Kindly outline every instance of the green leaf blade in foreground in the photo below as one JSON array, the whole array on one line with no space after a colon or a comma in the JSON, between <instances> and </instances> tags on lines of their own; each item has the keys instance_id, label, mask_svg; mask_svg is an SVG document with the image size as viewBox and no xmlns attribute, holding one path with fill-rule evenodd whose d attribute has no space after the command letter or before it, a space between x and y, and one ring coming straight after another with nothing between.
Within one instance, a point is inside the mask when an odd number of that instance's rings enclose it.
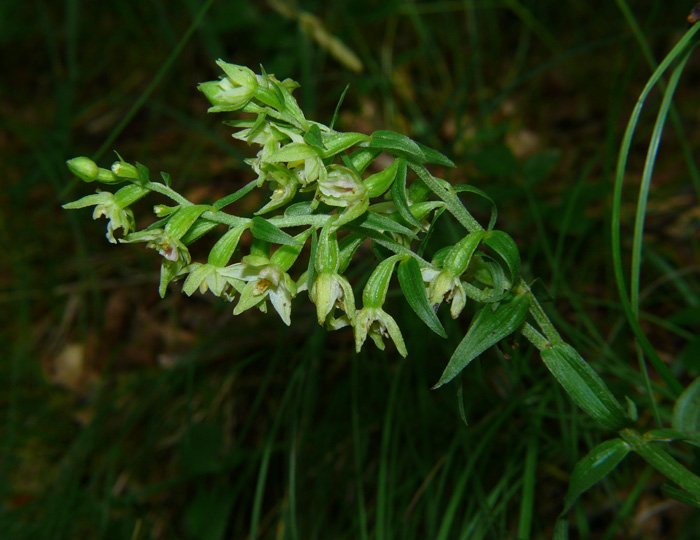
<instances>
[{"instance_id":1,"label":"green leaf blade in foreground","mask_svg":"<svg viewBox=\"0 0 700 540\"><path fill-rule=\"evenodd\" d=\"M405 136L391 131L384 130L380 130L373 133L368 144L369 148L379 149L407 159L416 163L423 164L427 162L427 158L417 143Z\"/></svg>"},{"instance_id":2,"label":"green leaf blade in foreground","mask_svg":"<svg viewBox=\"0 0 700 540\"><path fill-rule=\"evenodd\" d=\"M516 244L510 235L502 231L492 230L483 238L483 243L491 249L505 264L509 272L511 282L514 286L520 277L521 263L520 255Z\"/></svg>"},{"instance_id":3,"label":"green leaf blade in foreground","mask_svg":"<svg viewBox=\"0 0 700 540\"><path fill-rule=\"evenodd\" d=\"M258 239L276 244L294 246L299 246L300 244L297 240L263 218L259 217L253 217L251 220L251 224L250 229L253 236Z\"/></svg>"},{"instance_id":4,"label":"green leaf blade in foreground","mask_svg":"<svg viewBox=\"0 0 700 540\"><path fill-rule=\"evenodd\" d=\"M419 265L416 259L412 257L400 263L397 272L400 285L406 299L413 310L420 319L434 332L444 338L448 337L446 333L430 304L422 278Z\"/></svg>"},{"instance_id":5,"label":"green leaf blade in foreground","mask_svg":"<svg viewBox=\"0 0 700 540\"><path fill-rule=\"evenodd\" d=\"M675 429L683 431L694 432L700 431L700 377L694 380L682 393L677 400L674 406L672 420L672 424Z\"/></svg>"},{"instance_id":6,"label":"green leaf blade in foreground","mask_svg":"<svg viewBox=\"0 0 700 540\"><path fill-rule=\"evenodd\" d=\"M391 187L391 191L392 199L400 216L409 224L417 228L421 228L420 222L414 217L409 208L409 203L406 191L407 169L406 161L398 158L397 173Z\"/></svg>"},{"instance_id":7,"label":"green leaf blade in foreground","mask_svg":"<svg viewBox=\"0 0 700 540\"><path fill-rule=\"evenodd\" d=\"M574 504L578 497L613 471L631 450L631 446L621 439L617 438L603 442L595 447L581 460L575 465L564 502L564 508L562 515L566 514Z\"/></svg>"},{"instance_id":8,"label":"green leaf blade in foreground","mask_svg":"<svg viewBox=\"0 0 700 540\"><path fill-rule=\"evenodd\" d=\"M416 143L423 152L427 159L427 163L438 165L454 168L455 166L454 162L448 158L448 157L434 149L417 142Z\"/></svg>"},{"instance_id":9,"label":"green leaf blade in foreground","mask_svg":"<svg viewBox=\"0 0 700 540\"><path fill-rule=\"evenodd\" d=\"M525 322L529 307L529 295L524 295L502 302L494 312L492 305L486 305L477 312L467 333L453 354L439 381L432 389L436 389L452 380L473 360L489 348L511 334Z\"/></svg>"},{"instance_id":10,"label":"green leaf blade in foreground","mask_svg":"<svg viewBox=\"0 0 700 540\"><path fill-rule=\"evenodd\" d=\"M600 377L585 361L574 348L565 343L558 343L541 351L541 357L547 367L571 398L581 409L604 426L617 431L629 425L632 421Z\"/></svg>"}]
</instances>

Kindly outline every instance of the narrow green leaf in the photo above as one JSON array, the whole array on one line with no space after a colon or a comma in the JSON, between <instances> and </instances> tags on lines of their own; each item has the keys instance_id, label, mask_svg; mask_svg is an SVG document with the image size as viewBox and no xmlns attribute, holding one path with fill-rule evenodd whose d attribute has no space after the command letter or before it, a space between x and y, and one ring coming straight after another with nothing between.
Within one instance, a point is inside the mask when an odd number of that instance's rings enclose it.
<instances>
[{"instance_id":1,"label":"narrow green leaf","mask_svg":"<svg viewBox=\"0 0 700 540\"><path fill-rule=\"evenodd\" d=\"M364 236L356 233L352 233L345 236L339 240L339 264L338 273L343 274L348 267L353 258L355 253L359 247L364 241Z\"/></svg>"},{"instance_id":2,"label":"narrow green leaf","mask_svg":"<svg viewBox=\"0 0 700 540\"><path fill-rule=\"evenodd\" d=\"M391 187L397 176L400 164L403 162L404 178L406 174L406 162L401 158L393 160L392 164L381 171L366 178L363 182L364 185L370 198L375 198L382 195Z\"/></svg>"},{"instance_id":3,"label":"narrow green leaf","mask_svg":"<svg viewBox=\"0 0 700 540\"><path fill-rule=\"evenodd\" d=\"M299 161L315 157L319 157L319 153L311 146L304 143L297 143L293 142L284 146L268 157L266 161L270 163L289 162Z\"/></svg>"},{"instance_id":4,"label":"narrow green leaf","mask_svg":"<svg viewBox=\"0 0 700 540\"><path fill-rule=\"evenodd\" d=\"M621 439L615 438L604 442L595 447L581 460L575 465L564 502L564 509L561 515L566 514L571 508L580 495L612 472L631 450L631 446Z\"/></svg>"},{"instance_id":5,"label":"narrow green leaf","mask_svg":"<svg viewBox=\"0 0 700 540\"><path fill-rule=\"evenodd\" d=\"M409 208L406 192L407 168L406 161L402 159L398 159L397 171L391 190L392 199L400 216L408 223L413 226L420 228L421 226L418 220L414 217Z\"/></svg>"},{"instance_id":6,"label":"narrow green leaf","mask_svg":"<svg viewBox=\"0 0 700 540\"><path fill-rule=\"evenodd\" d=\"M689 493L688 491L684 490L669 482L665 482L661 487L662 494L670 498L672 498L689 506L700 509L700 495Z\"/></svg>"},{"instance_id":7,"label":"narrow green leaf","mask_svg":"<svg viewBox=\"0 0 700 540\"><path fill-rule=\"evenodd\" d=\"M349 90L350 84L347 84L341 94L335 109L333 116L329 125L330 129L332 130L334 126L338 116L340 108L341 107L347 92Z\"/></svg>"},{"instance_id":8,"label":"narrow green leaf","mask_svg":"<svg viewBox=\"0 0 700 540\"><path fill-rule=\"evenodd\" d=\"M465 207L454 192L454 189L447 183L432 176L426 168L409 162L410 167L418 176L423 183L439 198L446 203L447 210L470 232L484 229L481 226Z\"/></svg>"},{"instance_id":9,"label":"narrow green leaf","mask_svg":"<svg viewBox=\"0 0 700 540\"><path fill-rule=\"evenodd\" d=\"M289 205L284 211L284 215L288 217L295 216L311 215L314 210L313 205L311 201L302 201Z\"/></svg>"},{"instance_id":10,"label":"narrow green leaf","mask_svg":"<svg viewBox=\"0 0 700 540\"><path fill-rule=\"evenodd\" d=\"M203 213L211 209L210 205L194 205L183 207L171 216L164 230L172 239L181 239L185 234L190 229Z\"/></svg>"},{"instance_id":11,"label":"narrow green leaf","mask_svg":"<svg viewBox=\"0 0 700 540\"><path fill-rule=\"evenodd\" d=\"M486 200L490 203L492 208L491 215L487 229L488 231L492 230L495 225L497 218L497 207L494 201L487 193L480 189L470 185L464 184L454 186L455 193L469 192L478 195Z\"/></svg>"},{"instance_id":12,"label":"narrow green leaf","mask_svg":"<svg viewBox=\"0 0 700 540\"><path fill-rule=\"evenodd\" d=\"M448 157L441 153L436 150L417 142L416 143L423 152L426 157L427 163L445 166L447 167L454 168L455 164Z\"/></svg>"},{"instance_id":13,"label":"narrow green leaf","mask_svg":"<svg viewBox=\"0 0 700 540\"><path fill-rule=\"evenodd\" d=\"M516 284L520 276L521 262L519 251L515 242L508 234L502 231L491 230L487 233L482 242L491 249L506 266L509 272L509 277L512 284Z\"/></svg>"},{"instance_id":14,"label":"narrow green leaf","mask_svg":"<svg viewBox=\"0 0 700 540\"><path fill-rule=\"evenodd\" d=\"M197 240L207 233L219 226L220 224L203 218L199 218L187 231L180 239L184 245L188 245Z\"/></svg>"},{"instance_id":15,"label":"narrow green leaf","mask_svg":"<svg viewBox=\"0 0 700 540\"><path fill-rule=\"evenodd\" d=\"M352 223L352 225L381 232L394 232L414 239L417 238L416 234L406 227L387 217L371 212L365 212L362 216L356 219Z\"/></svg>"},{"instance_id":16,"label":"narrow green leaf","mask_svg":"<svg viewBox=\"0 0 700 540\"><path fill-rule=\"evenodd\" d=\"M404 295L410 306L419 318L434 332L444 338L448 337L446 333L430 304L417 260L412 257L401 262L399 265L397 273L400 285Z\"/></svg>"},{"instance_id":17,"label":"narrow green leaf","mask_svg":"<svg viewBox=\"0 0 700 540\"><path fill-rule=\"evenodd\" d=\"M257 186L257 179L250 182L240 189L233 193L220 199L213 203L214 209L219 210L232 203L238 200L244 196Z\"/></svg>"},{"instance_id":18,"label":"narrow green leaf","mask_svg":"<svg viewBox=\"0 0 700 540\"><path fill-rule=\"evenodd\" d=\"M695 446L700 446L700 432L688 432L675 429L654 429L643 434L644 439L654 442L664 442L683 441Z\"/></svg>"},{"instance_id":19,"label":"narrow green leaf","mask_svg":"<svg viewBox=\"0 0 700 540\"><path fill-rule=\"evenodd\" d=\"M248 228L247 225L239 225L239 226L231 228L220 238L212 248L208 256L208 263L216 267L223 267L227 265L237 246L243 232Z\"/></svg>"},{"instance_id":20,"label":"narrow green leaf","mask_svg":"<svg viewBox=\"0 0 700 540\"><path fill-rule=\"evenodd\" d=\"M316 230L312 228L311 236L309 264L308 262L306 281L308 291L311 291L312 287L317 275L317 271L315 262L317 257L318 241L318 236Z\"/></svg>"},{"instance_id":21,"label":"narrow green leaf","mask_svg":"<svg viewBox=\"0 0 700 540\"><path fill-rule=\"evenodd\" d=\"M473 360L489 348L512 333L526 321L529 305L529 295L515 297L501 303L494 312L493 306L488 305L481 308L475 316L467 333L453 354L439 381L432 389L436 389L452 380Z\"/></svg>"},{"instance_id":22,"label":"narrow green leaf","mask_svg":"<svg viewBox=\"0 0 700 540\"><path fill-rule=\"evenodd\" d=\"M309 131L305 133L303 139L307 144L315 149L320 153L324 153L325 149L320 129L318 125L314 123L310 127Z\"/></svg>"},{"instance_id":23,"label":"narrow green leaf","mask_svg":"<svg viewBox=\"0 0 700 540\"><path fill-rule=\"evenodd\" d=\"M114 195L114 201L119 208L125 208L132 204L146 195L151 192L150 190L137 184L130 184L119 189Z\"/></svg>"},{"instance_id":24,"label":"narrow green leaf","mask_svg":"<svg viewBox=\"0 0 700 540\"><path fill-rule=\"evenodd\" d=\"M404 157L412 161L422 164L427 162L427 158L418 144L406 136L390 131L384 130L380 130L373 133L368 144L369 148L374 148L389 152L400 157Z\"/></svg>"},{"instance_id":25,"label":"narrow green leaf","mask_svg":"<svg viewBox=\"0 0 700 540\"><path fill-rule=\"evenodd\" d=\"M251 220L251 225L250 229L253 236L258 239L268 242L276 244L295 246L299 246L300 244L297 240L263 218L255 216Z\"/></svg>"},{"instance_id":26,"label":"narrow green leaf","mask_svg":"<svg viewBox=\"0 0 700 540\"><path fill-rule=\"evenodd\" d=\"M351 132L326 132L322 134L324 149L321 154L324 159L334 156L352 147L369 140L369 138L366 134Z\"/></svg>"},{"instance_id":27,"label":"narrow green leaf","mask_svg":"<svg viewBox=\"0 0 700 540\"><path fill-rule=\"evenodd\" d=\"M673 427L682 431L696 432L700 431L700 377L698 377L686 388L678 398L674 406L672 420Z\"/></svg>"},{"instance_id":28,"label":"narrow green leaf","mask_svg":"<svg viewBox=\"0 0 700 540\"><path fill-rule=\"evenodd\" d=\"M558 343L541 351L541 356L546 366L577 405L590 416L608 428L618 430L628 425L632 421L600 377L579 354L574 348L565 343Z\"/></svg>"},{"instance_id":29,"label":"narrow green leaf","mask_svg":"<svg viewBox=\"0 0 700 540\"><path fill-rule=\"evenodd\" d=\"M362 173L369 165L382 151L378 149L364 148L358 148L350 154L349 158L351 161L354 167L358 172Z\"/></svg>"}]
</instances>

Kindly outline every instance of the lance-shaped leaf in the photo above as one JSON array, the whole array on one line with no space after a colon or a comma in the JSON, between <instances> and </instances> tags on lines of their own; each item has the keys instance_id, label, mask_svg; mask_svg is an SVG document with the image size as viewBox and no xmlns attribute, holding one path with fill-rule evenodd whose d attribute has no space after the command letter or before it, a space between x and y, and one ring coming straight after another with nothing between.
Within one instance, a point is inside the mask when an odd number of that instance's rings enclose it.
<instances>
[{"instance_id":1,"label":"lance-shaped leaf","mask_svg":"<svg viewBox=\"0 0 700 540\"><path fill-rule=\"evenodd\" d=\"M398 172L399 172L399 167L403 162L404 178L406 174L406 162L402 159L396 159L390 166L377 173L366 178L363 182L367 191L368 196L371 198L379 197L387 191L395 180Z\"/></svg>"},{"instance_id":2,"label":"lance-shaped leaf","mask_svg":"<svg viewBox=\"0 0 700 540\"><path fill-rule=\"evenodd\" d=\"M182 238L204 212L212 208L207 205L193 205L180 208L168 221L165 227L164 231L166 235L173 239L178 239Z\"/></svg>"},{"instance_id":3,"label":"lance-shaped leaf","mask_svg":"<svg viewBox=\"0 0 700 540\"><path fill-rule=\"evenodd\" d=\"M473 193L487 200L491 205L491 215L487 229L488 231L492 230L495 225L497 218L497 208L495 203L491 197L482 190L470 185L463 184L461 185L454 186L455 193L459 193L466 192Z\"/></svg>"},{"instance_id":4,"label":"lance-shaped leaf","mask_svg":"<svg viewBox=\"0 0 700 540\"><path fill-rule=\"evenodd\" d=\"M512 284L516 284L520 276L521 262L520 255L515 241L505 232L493 230L486 234L482 242L489 247L505 265L509 272L509 277Z\"/></svg>"},{"instance_id":5,"label":"lance-shaped leaf","mask_svg":"<svg viewBox=\"0 0 700 540\"><path fill-rule=\"evenodd\" d=\"M630 424L631 420L600 377L579 354L574 348L565 343L558 343L541 351L541 356L545 364L574 402L587 414L605 426L616 431Z\"/></svg>"},{"instance_id":6,"label":"lance-shaped leaf","mask_svg":"<svg viewBox=\"0 0 700 540\"><path fill-rule=\"evenodd\" d=\"M415 162L422 164L427 162L427 158L418 144L406 136L390 131L384 130L380 130L373 133L368 145L371 148L379 149L408 159Z\"/></svg>"},{"instance_id":7,"label":"lance-shaped leaf","mask_svg":"<svg viewBox=\"0 0 700 540\"><path fill-rule=\"evenodd\" d=\"M700 509L700 495L691 493L678 487L671 483L667 482L662 485L661 490L662 494L670 498L672 498L689 506Z\"/></svg>"},{"instance_id":8,"label":"lance-shaped leaf","mask_svg":"<svg viewBox=\"0 0 700 540\"><path fill-rule=\"evenodd\" d=\"M319 153L323 153L325 150L319 126L316 124L311 124L309 131L304 134L303 138L304 142L316 149Z\"/></svg>"},{"instance_id":9,"label":"lance-shaped leaf","mask_svg":"<svg viewBox=\"0 0 700 540\"><path fill-rule=\"evenodd\" d=\"M295 246L301 245L293 237L263 218L256 216L251 219L250 226L251 233L256 238L268 242L276 244Z\"/></svg>"},{"instance_id":10,"label":"lance-shaped leaf","mask_svg":"<svg viewBox=\"0 0 700 540\"><path fill-rule=\"evenodd\" d=\"M682 393L677 400L674 406L672 420L673 427L680 431L696 432L700 431L700 377L692 382Z\"/></svg>"},{"instance_id":11,"label":"lance-shaped leaf","mask_svg":"<svg viewBox=\"0 0 700 540\"><path fill-rule=\"evenodd\" d=\"M526 321L529 305L529 295L524 295L513 298L500 304L494 312L492 305L483 306L476 314L467 333L453 354L439 381L432 389L436 389L452 380L473 360L489 348L512 333Z\"/></svg>"},{"instance_id":12,"label":"lance-shaped leaf","mask_svg":"<svg viewBox=\"0 0 700 540\"><path fill-rule=\"evenodd\" d=\"M406 227L387 217L369 211L364 213L363 215L352 222L352 227L360 227L364 229L369 229L380 232L394 232L414 239L417 238L416 234Z\"/></svg>"},{"instance_id":13,"label":"lance-shaped leaf","mask_svg":"<svg viewBox=\"0 0 700 540\"><path fill-rule=\"evenodd\" d=\"M427 163L445 166L447 167L454 168L455 166L454 162L438 151L417 142L416 143L423 152L427 159Z\"/></svg>"},{"instance_id":14,"label":"lance-shaped leaf","mask_svg":"<svg viewBox=\"0 0 700 540\"><path fill-rule=\"evenodd\" d=\"M415 258L411 257L400 263L397 272L401 288L407 301L416 314L430 329L443 338L447 337L446 333L430 304L423 281L418 262Z\"/></svg>"},{"instance_id":15,"label":"lance-shaped leaf","mask_svg":"<svg viewBox=\"0 0 700 540\"><path fill-rule=\"evenodd\" d=\"M350 132L343 133L335 132L331 132L329 133L322 133L324 150L321 154L324 159L334 156L360 143L368 141L369 137L365 134Z\"/></svg>"},{"instance_id":16,"label":"lance-shaped leaf","mask_svg":"<svg viewBox=\"0 0 700 540\"><path fill-rule=\"evenodd\" d=\"M595 447L581 460L575 465L564 502L564 508L562 515L567 513L580 495L612 472L631 450L631 446L621 439L616 438L604 442Z\"/></svg>"},{"instance_id":17,"label":"lance-shaped leaf","mask_svg":"<svg viewBox=\"0 0 700 540\"><path fill-rule=\"evenodd\" d=\"M247 223L230 229L218 240L211 250L208 257L208 263L216 267L222 267L227 265L237 246L243 232L248 228Z\"/></svg>"},{"instance_id":18,"label":"lance-shaped leaf","mask_svg":"<svg viewBox=\"0 0 700 540\"><path fill-rule=\"evenodd\" d=\"M407 168L405 159L398 159L397 172L391 190L392 199L400 216L408 223L413 226L419 228L421 227L420 222L414 217L409 208L409 203L406 192Z\"/></svg>"}]
</instances>

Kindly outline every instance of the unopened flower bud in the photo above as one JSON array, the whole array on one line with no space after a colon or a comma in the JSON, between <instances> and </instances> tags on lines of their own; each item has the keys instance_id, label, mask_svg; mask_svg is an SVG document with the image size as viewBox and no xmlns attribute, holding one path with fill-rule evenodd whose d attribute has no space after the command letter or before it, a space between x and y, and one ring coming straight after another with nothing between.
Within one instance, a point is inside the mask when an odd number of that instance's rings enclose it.
<instances>
[{"instance_id":1,"label":"unopened flower bud","mask_svg":"<svg viewBox=\"0 0 700 540\"><path fill-rule=\"evenodd\" d=\"M92 182L98 179L98 175L99 169L95 162L89 158L80 156L66 161L66 163L70 171L77 177L86 182Z\"/></svg>"},{"instance_id":2,"label":"unopened flower bud","mask_svg":"<svg viewBox=\"0 0 700 540\"><path fill-rule=\"evenodd\" d=\"M120 178L127 179L139 179L138 169L133 165L123 161L118 161L113 163L111 170L114 175Z\"/></svg>"}]
</instances>

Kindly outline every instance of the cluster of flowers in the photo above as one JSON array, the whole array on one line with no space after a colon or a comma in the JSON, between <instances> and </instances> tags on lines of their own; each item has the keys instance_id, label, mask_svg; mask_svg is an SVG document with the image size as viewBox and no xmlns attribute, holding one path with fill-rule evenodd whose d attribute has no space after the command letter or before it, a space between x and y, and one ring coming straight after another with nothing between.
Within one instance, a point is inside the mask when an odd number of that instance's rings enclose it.
<instances>
[{"instance_id":1,"label":"cluster of flowers","mask_svg":"<svg viewBox=\"0 0 700 540\"><path fill-rule=\"evenodd\" d=\"M234 316L253 307L266 311L268 300L287 326L291 323L291 299L305 290L316 307L319 324L333 330L352 325L358 352L368 336L383 350L383 338L391 338L402 356L408 354L397 322L383 309L389 284L397 265L407 267L401 285L414 310L438 333L442 329L434 314L442 302L451 302L450 315L455 318L463 311L468 296L483 301L498 302L518 279L517 270L506 276L501 267L514 270L514 264L495 264L493 258L476 250L483 243L495 249L496 254L511 247L497 231L485 231L465 210L457 216L470 232L458 243L438 251L429 263L411 247L414 241L426 240L426 233L455 196L451 185L428 174L425 164L453 165L445 156L396 133L380 131L371 135L344 133L305 118L292 94L298 83L288 79L280 82L271 74L257 75L248 68L219 61L224 77L198 86L212 105L209 112L247 112L247 117L226 123L237 130L232 137L261 147L254 158L247 160L258 178L239 192L209 205L194 205L171 188L169 177L162 172L163 182L152 182L144 165L127 163L121 157L110 169L99 168L90 158L80 157L67 161L69 169L83 181L126 185L114 193L102 191L63 206L68 209L95 206L93 217L108 217L107 238L115 244L115 229L123 229L119 242L144 242L163 256L160 290L162 296L171 280L184 278L183 290L188 296L199 290L236 302ZM369 238L382 259L363 288L361 309L356 308L354 291L344 274L359 246ZM171 197L175 206L157 205L153 210L160 220L144 230L136 232L131 204L153 191ZM268 201L251 219L224 213L221 209L253 189L267 184L273 191ZM211 250L206 262L192 262L187 246L222 223L228 228ZM388 168L362 179L366 168L384 151L395 158ZM288 274L308 242L312 251L306 268L296 280ZM245 231L252 233L251 251L235 264L229 264ZM304 228L294 237L281 230L288 227ZM413 170L418 176L407 186L407 170ZM411 288L411 282L419 281L421 289ZM260 216L281 209L268 219ZM428 200L434 192L440 200Z\"/></svg>"}]
</instances>

